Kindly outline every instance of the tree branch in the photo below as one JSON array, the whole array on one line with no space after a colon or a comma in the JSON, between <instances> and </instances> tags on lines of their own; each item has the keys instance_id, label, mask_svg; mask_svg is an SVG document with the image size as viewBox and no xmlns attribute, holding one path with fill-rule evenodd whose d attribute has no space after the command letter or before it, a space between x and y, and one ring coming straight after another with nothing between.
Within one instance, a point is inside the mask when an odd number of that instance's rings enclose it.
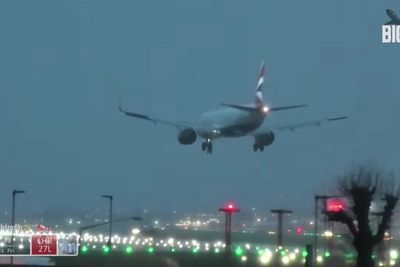
<instances>
[{"instance_id":1,"label":"tree branch","mask_svg":"<svg viewBox=\"0 0 400 267\"><path fill-rule=\"evenodd\" d=\"M353 219L349 214L343 211L341 212L326 212L326 214L329 220L343 223L347 225L349 230L352 234L354 236L356 236L358 234L358 230L355 226Z\"/></svg>"},{"instance_id":2,"label":"tree branch","mask_svg":"<svg viewBox=\"0 0 400 267\"><path fill-rule=\"evenodd\" d=\"M393 212L397 204L398 200L399 199L395 196L390 194L386 194L384 200L385 198L386 204L384 210L382 214L382 219L380 224L379 225L378 230L375 236L374 235L374 240L375 244L377 244L383 240L385 232L390 228L391 219L393 215Z\"/></svg>"}]
</instances>

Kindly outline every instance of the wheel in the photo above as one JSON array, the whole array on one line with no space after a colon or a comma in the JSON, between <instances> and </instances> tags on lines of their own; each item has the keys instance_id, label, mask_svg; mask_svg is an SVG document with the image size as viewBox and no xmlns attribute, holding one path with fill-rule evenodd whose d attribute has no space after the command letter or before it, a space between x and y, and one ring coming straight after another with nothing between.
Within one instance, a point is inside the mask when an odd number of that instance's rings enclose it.
<instances>
[{"instance_id":1,"label":"wheel","mask_svg":"<svg viewBox=\"0 0 400 267\"><path fill-rule=\"evenodd\" d=\"M213 147L211 141L208 145L208 153L211 154L212 154L212 151Z\"/></svg>"},{"instance_id":2,"label":"wheel","mask_svg":"<svg viewBox=\"0 0 400 267\"><path fill-rule=\"evenodd\" d=\"M255 142L253 145L253 151L256 152L257 152L258 148L257 144Z\"/></svg>"},{"instance_id":3,"label":"wheel","mask_svg":"<svg viewBox=\"0 0 400 267\"><path fill-rule=\"evenodd\" d=\"M202 147L202 151L205 151L207 146L208 145L204 142L202 142L202 146L200 147Z\"/></svg>"},{"instance_id":4,"label":"wheel","mask_svg":"<svg viewBox=\"0 0 400 267\"><path fill-rule=\"evenodd\" d=\"M264 146L261 146L259 147L260 151L264 151Z\"/></svg>"}]
</instances>

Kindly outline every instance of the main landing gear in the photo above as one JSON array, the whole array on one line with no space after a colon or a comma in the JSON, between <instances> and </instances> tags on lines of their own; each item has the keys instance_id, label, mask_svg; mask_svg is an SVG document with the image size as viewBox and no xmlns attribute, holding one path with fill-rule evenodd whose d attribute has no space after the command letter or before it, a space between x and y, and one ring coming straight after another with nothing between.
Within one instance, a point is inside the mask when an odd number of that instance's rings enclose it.
<instances>
[{"instance_id":1,"label":"main landing gear","mask_svg":"<svg viewBox=\"0 0 400 267\"><path fill-rule=\"evenodd\" d=\"M261 144L254 143L253 147L253 151L257 152L257 150L264 151L264 145L259 145Z\"/></svg>"},{"instance_id":2,"label":"main landing gear","mask_svg":"<svg viewBox=\"0 0 400 267\"><path fill-rule=\"evenodd\" d=\"M202 142L202 151L204 151L208 154L212 154L212 143L210 139L205 140L207 141Z\"/></svg>"}]
</instances>

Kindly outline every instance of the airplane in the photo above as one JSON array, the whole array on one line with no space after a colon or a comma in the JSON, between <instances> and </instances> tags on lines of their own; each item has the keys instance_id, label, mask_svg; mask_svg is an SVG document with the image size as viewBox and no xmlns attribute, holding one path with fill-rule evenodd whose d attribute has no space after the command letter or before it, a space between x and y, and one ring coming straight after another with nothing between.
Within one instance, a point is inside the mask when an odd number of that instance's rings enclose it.
<instances>
[{"instance_id":1,"label":"airplane","mask_svg":"<svg viewBox=\"0 0 400 267\"><path fill-rule=\"evenodd\" d=\"M387 9L386 12L389 17L392 20L384 24L387 25L400 25L400 19L393 10Z\"/></svg>"},{"instance_id":2,"label":"airplane","mask_svg":"<svg viewBox=\"0 0 400 267\"><path fill-rule=\"evenodd\" d=\"M250 135L254 137L253 151L264 151L265 147L271 145L275 139L274 131L290 130L293 131L298 128L309 126L319 126L323 123L328 122L332 122L348 118L346 116L324 119L289 125L283 125L277 126L274 128L262 129L261 125L263 125L265 118L271 113L284 110L302 108L308 106L304 104L273 107L269 107L264 103L263 96L263 88L265 72L265 64L262 62L259 73L255 96L254 103L246 105L241 105L222 103L221 104L225 108L204 113L198 123L182 122L175 122L154 117L139 113L128 111L122 108L121 99L119 102L119 111L128 116L157 123L173 126L178 130L178 142L183 145L189 145L194 144L198 136L204 140L201 145L202 150L209 154L213 152L213 141L222 138L236 138Z\"/></svg>"}]
</instances>

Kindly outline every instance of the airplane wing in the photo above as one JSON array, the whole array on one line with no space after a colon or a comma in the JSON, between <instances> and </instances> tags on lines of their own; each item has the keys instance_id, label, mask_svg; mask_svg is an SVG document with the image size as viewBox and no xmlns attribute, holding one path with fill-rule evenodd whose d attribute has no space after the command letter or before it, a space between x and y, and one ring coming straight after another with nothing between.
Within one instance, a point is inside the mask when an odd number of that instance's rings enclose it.
<instances>
[{"instance_id":1,"label":"airplane wing","mask_svg":"<svg viewBox=\"0 0 400 267\"><path fill-rule=\"evenodd\" d=\"M306 127L315 126L321 126L322 124L334 122L349 118L346 116L343 116L339 117L335 117L317 120L300 123L295 124L281 125L276 125L274 128L280 131L282 131L289 130L293 132L297 129Z\"/></svg>"},{"instance_id":2,"label":"airplane wing","mask_svg":"<svg viewBox=\"0 0 400 267\"><path fill-rule=\"evenodd\" d=\"M157 123L172 126L180 130L185 128L194 127L194 124L187 122L176 122L162 119L154 117L139 113L128 111L122 108L121 101L119 103L119 111L123 113L127 116L133 117L139 119L150 121L157 125Z\"/></svg>"},{"instance_id":3,"label":"airplane wing","mask_svg":"<svg viewBox=\"0 0 400 267\"><path fill-rule=\"evenodd\" d=\"M250 112L259 112L260 109L256 107L249 106L245 106L233 104L221 103L222 106L224 106L232 108ZM306 107L308 106L306 104L302 104L300 105L283 106L275 107L268 107L264 106L264 112L278 111L283 110L299 108Z\"/></svg>"}]
</instances>

